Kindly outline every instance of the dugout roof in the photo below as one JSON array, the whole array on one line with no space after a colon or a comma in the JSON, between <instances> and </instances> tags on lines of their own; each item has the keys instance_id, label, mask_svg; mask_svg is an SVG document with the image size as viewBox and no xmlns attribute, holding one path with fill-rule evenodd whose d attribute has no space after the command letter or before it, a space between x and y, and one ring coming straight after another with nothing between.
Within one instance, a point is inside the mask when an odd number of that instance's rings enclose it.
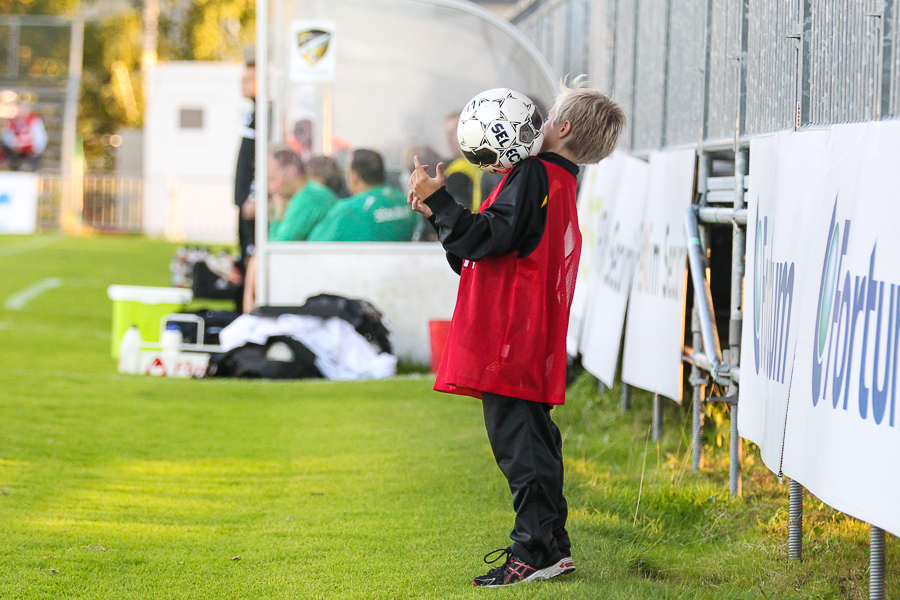
<instances>
[{"instance_id":1,"label":"dugout roof","mask_svg":"<svg viewBox=\"0 0 900 600\"><path fill-rule=\"evenodd\" d=\"M524 93L547 108L555 93L558 77L517 28L474 4L458 0L269 0L266 6L264 43L268 56L268 88L272 105L272 140L299 143L314 153L337 153L345 147L368 147L382 152L390 168L399 169L404 150L414 144L427 144L443 157L449 153L443 128L444 118L482 90L505 86Z\"/></svg>"}]
</instances>

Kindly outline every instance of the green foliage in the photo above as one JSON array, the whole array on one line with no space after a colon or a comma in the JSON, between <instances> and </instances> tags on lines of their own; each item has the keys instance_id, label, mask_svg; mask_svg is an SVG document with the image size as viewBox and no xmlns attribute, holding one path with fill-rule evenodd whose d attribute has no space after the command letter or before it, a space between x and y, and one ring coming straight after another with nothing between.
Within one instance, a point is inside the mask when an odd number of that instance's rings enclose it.
<instances>
[{"instance_id":1,"label":"green foliage","mask_svg":"<svg viewBox=\"0 0 900 600\"><path fill-rule=\"evenodd\" d=\"M80 99L78 131L84 142L84 148L89 170L108 170L114 167L112 149L109 144L109 136L121 129L142 126L144 112L143 75L140 69L143 26L142 3L136 3L133 8L98 21L85 22L82 90ZM160 0L157 47L158 61L242 61L244 49L255 42L255 0ZM22 70L34 77L65 75L68 63L51 57L68 55L69 36L48 36L45 29L27 27L23 32ZM70 15L77 12L81 0L0 0L0 14L29 14ZM34 40L25 39L32 33Z\"/></svg>"},{"instance_id":2,"label":"green foliage","mask_svg":"<svg viewBox=\"0 0 900 600\"><path fill-rule=\"evenodd\" d=\"M20 15L24 14L39 15L70 15L76 12L80 4L80 0L0 0L0 14L15 14Z\"/></svg>"},{"instance_id":3,"label":"green foliage","mask_svg":"<svg viewBox=\"0 0 900 600\"><path fill-rule=\"evenodd\" d=\"M200 60L215 61L219 60L242 61L243 49L255 43L255 0L194 0L187 2L183 0L160 0L159 34L158 47L159 59L163 61L178 60Z\"/></svg>"},{"instance_id":4,"label":"green foliage","mask_svg":"<svg viewBox=\"0 0 900 600\"><path fill-rule=\"evenodd\" d=\"M693 475L690 468L690 411L668 401L664 408L664 436L658 444L649 439L651 395L635 390L630 413L619 409L619 389L598 395L595 380L585 374L570 387L567 404L552 411L563 434L573 553L578 570L565 578L496 591L473 590L470 577L486 570L480 556L507 543L512 514L508 489L490 454L477 401L432 393L432 379L419 376L372 382L177 380L118 375L109 356L110 304L105 295L108 284L164 285L174 245L135 237L80 239L49 236L0 236L0 299L49 277L61 277L64 285L37 296L21 310L0 309L0 523L0 597L93 599L322 598L336 599L465 598L498 593L505 598L637 599L865 598L868 586L868 528L808 496L805 501L805 562L787 562L787 487L760 464L745 462L743 498L728 500L726 466L710 432L721 431L727 449L728 423L708 419L704 469ZM887 536L888 597L900 597L900 543Z\"/></svg>"},{"instance_id":5,"label":"green foliage","mask_svg":"<svg viewBox=\"0 0 900 600\"><path fill-rule=\"evenodd\" d=\"M133 12L111 17L101 22L89 22L85 24L84 62L78 126L79 133L84 142L85 155L90 169L105 170L113 167L111 149L108 142L108 136L123 128L141 126L143 114L142 80L140 70L140 40L142 24L139 13ZM128 77L128 86L113 77L115 66ZM137 114L131 113L126 107L132 99L136 104Z\"/></svg>"}]
</instances>

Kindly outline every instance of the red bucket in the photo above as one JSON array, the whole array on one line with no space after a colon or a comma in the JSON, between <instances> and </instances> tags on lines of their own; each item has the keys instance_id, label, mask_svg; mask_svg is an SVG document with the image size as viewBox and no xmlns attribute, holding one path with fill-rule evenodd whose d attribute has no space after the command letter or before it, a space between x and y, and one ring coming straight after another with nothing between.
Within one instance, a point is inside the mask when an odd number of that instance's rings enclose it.
<instances>
[{"instance_id":1,"label":"red bucket","mask_svg":"<svg viewBox=\"0 0 900 600\"><path fill-rule=\"evenodd\" d=\"M429 320L429 326L431 349L431 372L436 373L440 365L443 352L451 323L449 320Z\"/></svg>"}]
</instances>

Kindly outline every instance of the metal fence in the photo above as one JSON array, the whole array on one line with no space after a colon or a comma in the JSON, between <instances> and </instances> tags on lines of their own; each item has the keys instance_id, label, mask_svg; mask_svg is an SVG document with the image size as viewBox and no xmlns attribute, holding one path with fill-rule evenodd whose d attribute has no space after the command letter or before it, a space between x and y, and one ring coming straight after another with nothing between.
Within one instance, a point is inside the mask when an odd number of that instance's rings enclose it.
<instances>
[{"instance_id":1,"label":"metal fence","mask_svg":"<svg viewBox=\"0 0 900 600\"><path fill-rule=\"evenodd\" d=\"M749 174L749 139L759 134L782 130L900 116L900 0L592 0L591 11L604 17L592 20L587 53L595 62L580 72L572 54L560 53L536 33L577 0L533 0L512 18L547 53L558 73L587 72L623 107L630 123L619 145L639 156L664 147L694 144L698 148L697 197L690 218L700 241L693 267L696 280L709 288L704 259L709 256L711 281L720 278L731 291L717 299L718 306L707 305L696 291L691 309L693 414L692 467L700 469L702 424L705 401L724 401L731 407L731 496L741 494L740 439L736 427L740 385L740 344L746 228L745 192ZM871 525L869 599L884 599L884 530ZM715 308L723 310L728 309L727 353L723 352L723 365L712 365L703 324L715 323ZM802 485L790 482L789 559L802 558ZM712 237L725 228L730 228L730 254L721 250L710 254ZM654 397L653 426L655 439L662 428L659 396ZM723 398L705 398L710 382L718 382L726 392ZM630 389L623 385L622 407L630 407ZM581 39L577 23L569 23L574 39Z\"/></svg>"},{"instance_id":2,"label":"metal fence","mask_svg":"<svg viewBox=\"0 0 900 600\"><path fill-rule=\"evenodd\" d=\"M596 42L591 31L592 11L600 8L591 0L557 0L550 2L532 2L520 10L514 22L518 27L524 31L546 58L557 74L561 76L568 74L574 75L588 72L591 44Z\"/></svg>"},{"instance_id":3,"label":"metal fence","mask_svg":"<svg viewBox=\"0 0 900 600\"><path fill-rule=\"evenodd\" d=\"M900 2L895 0L657 0L537 0L523 7L512 19L542 49L559 76L587 72L624 107L630 124L623 140L624 147L638 153L665 147L706 141L713 143L796 127L877 119L900 115L900 52L897 48Z\"/></svg>"},{"instance_id":4,"label":"metal fence","mask_svg":"<svg viewBox=\"0 0 900 600\"><path fill-rule=\"evenodd\" d=\"M39 179L38 218L38 227L42 230L59 230L64 228L66 219L97 231L124 233L140 233L142 229L142 205L143 185L141 177L131 176L119 176L108 174L86 174L83 179L82 193L83 201L80 207L73 205L73 210L76 214L66 215L62 209L62 180L59 175L42 173Z\"/></svg>"},{"instance_id":5,"label":"metal fence","mask_svg":"<svg viewBox=\"0 0 900 600\"><path fill-rule=\"evenodd\" d=\"M142 226L142 179L138 177L129 177L88 174L84 179L83 224L97 230L135 233L140 233Z\"/></svg>"}]
</instances>

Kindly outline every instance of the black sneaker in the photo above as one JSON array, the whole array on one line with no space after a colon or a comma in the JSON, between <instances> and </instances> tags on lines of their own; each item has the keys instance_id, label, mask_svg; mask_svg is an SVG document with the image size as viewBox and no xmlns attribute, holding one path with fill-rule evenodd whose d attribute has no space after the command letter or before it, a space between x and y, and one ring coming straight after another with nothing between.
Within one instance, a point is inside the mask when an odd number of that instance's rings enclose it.
<instances>
[{"instance_id":1,"label":"black sneaker","mask_svg":"<svg viewBox=\"0 0 900 600\"><path fill-rule=\"evenodd\" d=\"M473 582L474 587L495 587L539 580L546 580L575 570L571 557L564 558L550 566L542 569L538 569L526 563L514 555L510 548L502 548L489 553L484 558L485 564L493 564L505 556L506 560L503 565L491 568L487 574L476 577ZM489 560L492 555L496 556Z\"/></svg>"}]
</instances>

